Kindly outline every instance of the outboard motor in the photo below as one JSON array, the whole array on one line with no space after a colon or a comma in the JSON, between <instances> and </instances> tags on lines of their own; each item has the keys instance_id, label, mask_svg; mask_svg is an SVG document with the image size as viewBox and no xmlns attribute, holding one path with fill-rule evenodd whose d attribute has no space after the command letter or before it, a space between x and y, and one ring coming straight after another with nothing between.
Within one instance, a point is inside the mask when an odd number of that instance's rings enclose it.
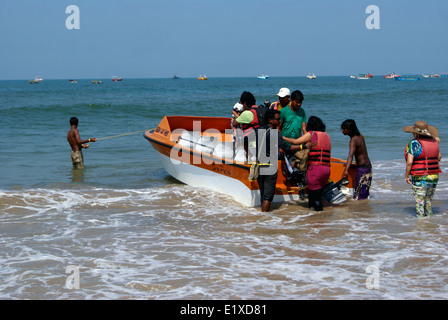
<instances>
[{"instance_id":1,"label":"outboard motor","mask_svg":"<svg viewBox=\"0 0 448 320\"><path fill-rule=\"evenodd\" d=\"M344 202L346 199L344 194L342 192L340 187L345 186L350 182L345 178L335 183L333 182L329 183L325 186L323 191L322 194L325 200L330 203L334 204L338 204Z\"/></svg>"}]
</instances>

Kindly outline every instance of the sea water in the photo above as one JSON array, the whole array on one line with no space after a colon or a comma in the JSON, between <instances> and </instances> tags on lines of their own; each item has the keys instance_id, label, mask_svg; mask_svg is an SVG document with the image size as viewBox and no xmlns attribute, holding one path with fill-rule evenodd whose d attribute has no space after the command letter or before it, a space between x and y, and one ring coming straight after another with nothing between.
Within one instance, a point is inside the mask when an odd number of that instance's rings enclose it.
<instances>
[{"instance_id":1,"label":"sea water","mask_svg":"<svg viewBox=\"0 0 448 320\"><path fill-rule=\"evenodd\" d=\"M448 299L448 221L447 179L448 161L443 158L441 164L443 170L433 203L434 216L416 219L411 187L404 182L404 146L412 137L401 129L421 119L438 128L442 156L448 157L448 78L433 78L409 83L378 77L362 81L345 77L319 77L314 80L298 77L259 79L255 78L210 78L206 82L193 79L124 79L121 83L102 78L103 84L92 84L91 78L72 83L67 80L45 80L37 85L24 81L0 81L0 264L0 299L237 299ZM180 183L165 172L155 151L139 131L155 128L164 115L228 116L243 91L252 91L260 105L265 100L276 101L276 94L281 87L302 91L305 97L303 105L308 117L314 115L323 118L332 141L332 156L347 159L349 138L340 133L340 125L346 118L354 119L365 138L374 169L370 200L346 202L317 212L308 209L305 202L274 204L271 212L263 213L259 207L245 208L226 195ZM81 139L104 138L84 150L85 170L73 170L66 136L71 116L78 116Z\"/></svg>"}]
</instances>

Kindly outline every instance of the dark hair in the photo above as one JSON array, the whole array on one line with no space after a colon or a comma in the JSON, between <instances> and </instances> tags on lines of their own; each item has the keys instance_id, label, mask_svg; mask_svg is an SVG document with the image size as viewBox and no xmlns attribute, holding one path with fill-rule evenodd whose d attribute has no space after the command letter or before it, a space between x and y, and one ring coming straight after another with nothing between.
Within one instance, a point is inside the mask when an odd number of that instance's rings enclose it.
<instances>
[{"instance_id":1,"label":"dark hair","mask_svg":"<svg viewBox=\"0 0 448 320\"><path fill-rule=\"evenodd\" d=\"M326 128L325 124L323 122L320 118L315 116L311 116L308 120L306 128L307 131L318 131L325 132Z\"/></svg>"},{"instance_id":2,"label":"dark hair","mask_svg":"<svg viewBox=\"0 0 448 320\"><path fill-rule=\"evenodd\" d=\"M304 99L304 97L301 91L297 90L296 90L292 92L291 96L291 100L300 100L301 103Z\"/></svg>"},{"instance_id":3,"label":"dark hair","mask_svg":"<svg viewBox=\"0 0 448 320\"><path fill-rule=\"evenodd\" d=\"M252 93L245 91L241 94L240 101L240 103L244 105L244 102L246 102L246 104L250 109L254 104L255 106L256 102L255 98Z\"/></svg>"},{"instance_id":4,"label":"dark hair","mask_svg":"<svg viewBox=\"0 0 448 320\"><path fill-rule=\"evenodd\" d=\"M348 119L341 123L341 129L347 129L351 134L356 135L360 135L360 133L357 127L356 122L352 119Z\"/></svg>"},{"instance_id":5,"label":"dark hair","mask_svg":"<svg viewBox=\"0 0 448 320\"><path fill-rule=\"evenodd\" d=\"M278 110L270 109L269 108L266 112L264 120L265 124L269 124L269 120L274 119L276 115L282 113Z\"/></svg>"},{"instance_id":6,"label":"dark hair","mask_svg":"<svg viewBox=\"0 0 448 320\"><path fill-rule=\"evenodd\" d=\"M78 118L74 117L71 117L70 120L70 125L78 125Z\"/></svg>"}]
</instances>

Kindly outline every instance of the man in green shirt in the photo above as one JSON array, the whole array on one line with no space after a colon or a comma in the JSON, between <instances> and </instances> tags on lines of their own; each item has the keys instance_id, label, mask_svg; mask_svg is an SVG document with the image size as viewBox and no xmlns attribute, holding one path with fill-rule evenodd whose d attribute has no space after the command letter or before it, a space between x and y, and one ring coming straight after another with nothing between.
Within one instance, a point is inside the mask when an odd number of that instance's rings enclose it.
<instances>
[{"instance_id":1,"label":"man in green shirt","mask_svg":"<svg viewBox=\"0 0 448 320\"><path fill-rule=\"evenodd\" d=\"M306 133L306 112L301 106L304 99L303 94L298 90L291 93L291 102L289 106L284 108L280 111L280 118L282 125L281 131L283 136L294 139L299 138L301 135Z\"/></svg>"}]
</instances>

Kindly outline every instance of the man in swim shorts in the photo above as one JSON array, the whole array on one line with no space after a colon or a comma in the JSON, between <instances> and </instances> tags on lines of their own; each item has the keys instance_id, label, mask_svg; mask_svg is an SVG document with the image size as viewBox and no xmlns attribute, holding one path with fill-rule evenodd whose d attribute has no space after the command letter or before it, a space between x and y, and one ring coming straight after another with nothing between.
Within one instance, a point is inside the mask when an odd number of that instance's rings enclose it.
<instances>
[{"instance_id":1,"label":"man in swim shorts","mask_svg":"<svg viewBox=\"0 0 448 320\"><path fill-rule=\"evenodd\" d=\"M372 166L369 158L365 141L363 136L358 129L356 123L353 119L346 119L341 125L341 131L344 135L348 135L350 137L349 148L349 154L347 160L346 167L342 176L342 178L348 178L348 172L354 156L357 166L357 170L356 179L353 198L359 200L368 199L370 194L370 189L372 181Z\"/></svg>"},{"instance_id":2,"label":"man in swim shorts","mask_svg":"<svg viewBox=\"0 0 448 320\"><path fill-rule=\"evenodd\" d=\"M72 117L70 120L71 127L67 134L67 139L72 149L71 154L71 158L74 169L83 169L84 167L82 148L87 148L90 146L85 144L85 143L98 141L94 138L85 140L81 140L77 127L79 122L76 117Z\"/></svg>"}]
</instances>

